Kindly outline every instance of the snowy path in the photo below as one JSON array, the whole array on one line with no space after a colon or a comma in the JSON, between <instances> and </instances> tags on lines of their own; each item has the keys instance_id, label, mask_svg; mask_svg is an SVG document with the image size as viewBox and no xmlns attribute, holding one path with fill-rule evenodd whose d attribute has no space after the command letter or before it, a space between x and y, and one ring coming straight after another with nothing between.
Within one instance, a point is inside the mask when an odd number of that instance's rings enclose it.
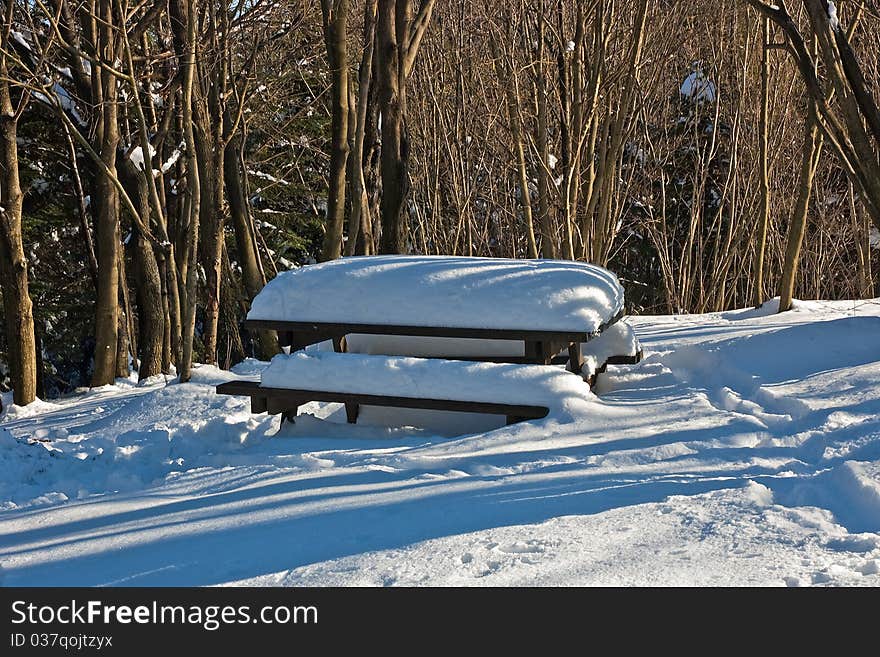
<instances>
[{"instance_id":1,"label":"snowy path","mask_svg":"<svg viewBox=\"0 0 880 657\"><path fill-rule=\"evenodd\" d=\"M643 584L880 585L880 303L803 302L798 311L779 316L749 310L700 316L632 318L647 355L639 366L610 368L584 416L567 423L555 417L465 436L442 437L435 431L348 426L336 405L313 405L317 418L305 417L276 438L278 418L250 415L243 400L213 395L213 384L232 375L202 367L189 385L122 385L80 395L27 412L11 411L0 423L0 577L5 585L127 584L132 585L284 584L293 585L413 584L494 585ZM50 442L27 446L28 437Z\"/></svg>"}]
</instances>

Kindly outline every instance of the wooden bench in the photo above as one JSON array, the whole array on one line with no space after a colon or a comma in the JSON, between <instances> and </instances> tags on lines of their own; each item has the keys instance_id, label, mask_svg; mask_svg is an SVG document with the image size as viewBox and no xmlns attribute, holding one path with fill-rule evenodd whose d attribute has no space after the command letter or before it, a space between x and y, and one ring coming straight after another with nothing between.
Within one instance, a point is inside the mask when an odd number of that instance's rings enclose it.
<instances>
[{"instance_id":1,"label":"wooden bench","mask_svg":"<svg viewBox=\"0 0 880 657\"><path fill-rule=\"evenodd\" d=\"M523 342L524 355L499 357L454 357L458 360L548 365L570 363L571 372L580 373L583 366L582 343L587 343L623 317L623 310L601 324L597 332L508 329L497 329L381 324L310 322L300 322L277 320L249 319L245 321L245 327L250 330L277 330L281 346L289 346L292 352L325 340L332 340L335 352L346 352L345 335L358 334L503 340ZM564 349L568 349L568 356L558 356Z\"/></svg>"},{"instance_id":2,"label":"wooden bench","mask_svg":"<svg viewBox=\"0 0 880 657\"><path fill-rule=\"evenodd\" d=\"M337 402L345 405L348 423L356 423L360 405L369 405L492 414L505 416L507 424L527 420L544 418L550 411L546 406L480 402L461 400L435 399L337 392L330 390L310 390L264 387L255 381L231 381L216 386L216 393L250 397L252 413L282 414L283 419L293 421L300 406L312 401Z\"/></svg>"}]
</instances>

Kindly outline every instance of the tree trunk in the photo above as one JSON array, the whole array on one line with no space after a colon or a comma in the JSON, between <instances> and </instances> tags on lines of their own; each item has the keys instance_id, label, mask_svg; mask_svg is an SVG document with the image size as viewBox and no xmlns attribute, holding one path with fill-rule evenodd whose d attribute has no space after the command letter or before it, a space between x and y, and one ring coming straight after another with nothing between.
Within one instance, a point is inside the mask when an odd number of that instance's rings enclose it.
<instances>
[{"instance_id":1,"label":"tree trunk","mask_svg":"<svg viewBox=\"0 0 880 657\"><path fill-rule=\"evenodd\" d=\"M45 364L43 358L43 349L42 334L45 333L45 325L41 325L38 329L36 321L34 328L35 342L35 356L36 378L36 395L41 399L46 399L45 374Z\"/></svg>"},{"instance_id":2,"label":"tree trunk","mask_svg":"<svg viewBox=\"0 0 880 657\"><path fill-rule=\"evenodd\" d=\"M806 222L813 181L824 141L818 131L815 104L810 100L805 127L798 195L793 212L788 235L780 291L779 312L788 311L792 305L799 256L806 228Z\"/></svg>"},{"instance_id":3,"label":"tree trunk","mask_svg":"<svg viewBox=\"0 0 880 657\"><path fill-rule=\"evenodd\" d=\"M377 0L366 0L364 11L364 26L363 30L364 50L359 68L357 98L354 115L354 122L350 121L349 129L354 126L353 150L349 157L349 184L351 188L351 210L349 221L348 240L345 251L346 255L365 253L368 242L372 253L372 219L365 173L366 166L364 145L371 102L375 106L376 94L371 84L374 70L374 56L376 36L376 22Z\"/></svg>"},{"instance_id":4,"label":"tree trunk","mask_svg":"<svg viewBox=\"0 0 880 657\"><path fill-rule=\"evenodd\" d=\"M378 251L375 228L379 228L381 188L380 166L381 160L381 135L379 129L379 94L378 87L379 67L378 56L374 54L370 74L370 83L367 92L364 122L363 153L361 159L363 178L363 188L361 218L361 229L359 241L356 247L356 254L373 255Z\"/></svg>"},{"instance_id":5,"label":"tree trunk","mask_svg":"<svg viewBox=\"0 0 880 657\"><path fill-rule=\"evenodd\" d=\"M124 305L120 304L117 319L117 337L114 379L119 378L126 378L130 375L129 364L129 344L130 334L128 322L128 316L124 309ZM124 288L121 279L118 287L120 291ZM124 270L119 266L118 270L120 273Z\"/></svg>"},{"instance_id":6,"label":"tree trunk","mask_svg":"<svg viewBox=\"0 0 880 657\"><path fill-rule=\"evenodd\" d=\"M408 144L404 121L406 103L405 89L401 87L400 63L401 59L400 49L405 46L398 41L398 33L403 26L398 26L398 18L403 19L394 0L379 0L377 20L377 77L381 123L381 172L382 192L380 212L382 233L380 239L379 254L400 254L406 251L406 227L404 206L407 190L407 176Z\"/></svg>"},{"instance_id":7,"label":"tree trunk","mask_svg":"<svg viewBox=\"0 0 880 657\"><path fill-rule=\"evenodd\" d=\"M753 275L754 283L753 304L757 309L764 303L764 262L770 211L769 158L769 91L768 87L770 70L769 64L770 40L770 18L763 17L763 34L761 76L761 104L759 120L761 201Z\"/></svg>"},{"instance_id":8,"label":"tree trunk","mask_svg":"<svg viewBox=\"0 0 880 657\"><path fill-rule=\"evenodd\" d=\"M255 230L252 216L248 208L244 185L239 164L239 156L242 140L237 134L226 147L224 154L224 178L231 220L234 230L236 241L237 260L241 267L248 308L253 299L265 285L266 281L255 239ZM258 333L260 356L264 359L269 359L280 351L276 331L261 331Z\"/></svg>"},{"instance_id":9,"label":"tree trunk","mask_svg":"<svg viewBox=\"0 0 880 657\"><path fill-rule=\"evenodd\" d=\"M320 256L323 262L341 257L345 206L346 168L349 151L349 94L348 83L349 77L346 39L349 0L322 0L323 29L331 78L331 143L329 181L324 239Z\"/></svg>"},{"instance_id":10,"label":"tree trunk","mask_svg":"<svg viewBox=\"0 0 880 657\"><path fill-rule=\"evenodd\" d=\"M221 289L221 321L226 337L225 353L221 361L223 369L229 369L233 363L241 362L246 356L239 329L241 312L247 309L248 304L242 303L243 295L239 285L235 283L227 249L223 247L222 252L222 267L226 282Z\"/></svg>"},{"instance_id":11,"label":"tree trunk","mask_svg":"<svg viewBox=\"0 0 880 657\"><path fill-rule=\"evenodd\" d=\"M542 235L541 252L543 258L556 258L556 237L551 214L550 199L550 186L548 116L548 103L546 62L544 61L545 51L545 8L542 0L538 6L537 63L535 85L537 112L536 140L539 160L537 171L538 199L538 219Z\"/></svg>"},{"instance_id":12,"label":"tree trunk","mask_svg":"<svg viewBox=\"0 0 880 657\"><path fill-rule=\"evenodd\" d=\"M224 235L223 157L224 145L212 136L205 133L207 117L202 116L197 122L196 138L199 167L199 183L201 195L199 209L200 256L205 277L204 321L202 337L204 345L204 363L217 364L217 346L220 311L220 298L222 255Z\"/></svg>"},{"instance_id":13,"label":"tree trunk","mask_svg":"<svg viewBox=\"0 0 880 657\"><path fill-rule=\"evenodd\" d=\"M125 266L124 249L119 247L118 252L119 288L120 292L120 318L118 332L116 370L116 378L127 378L130 373L130 362L135 368L139 367L138 358L137 334L134 324L134 316L131 306L127 280L127 274Z\"/></svg>"},{"instance_id":14,"label":"tree trunk","mask_svg":"<svg viewBox=\"0 0 880 657\"><path fill-rule=\"evenodd\" d=\"M18 405L30 404L36 398L36 354L34 324L31 300L28 287L28 268L22 240L22 194L19 178L17 143L17 118L13 110L8 83L4 80L8 77L5 56L0 55L0 158L0 288L3 298L4 320L13 388L13 402Z\"/></svg>"},{"instance_id":15,"label":"tree trunk","mask_svg":"<svg viewBox=\"0 0 880 657\"><path fill-rule=\"evenodd\" d=\"M96 303L95 338L95 360L91 383L95 387L113 383L116 372L119 306L118 268L119 236L119 201L118 192L111 178L103 168L99 167L96 173L94 205L97 211L95 225L98 267L98 287ZM115 76L104 69L95 67L92 75L96 76L101 100L98 133L100 137L100 156L110 173L116 175L116 155L119 139L117 93L117 81ZM99 38L104 56L113 62L114 44L114 19L111 0L100 0Z\"/></svg>"},{"instance_id":16,"label":"tree trunk","mask_svg":"<svg viewBox=\"0 0 880 657\"><path fill-rule=\"evenodd\" d=\"M182 115L184 138L186 146L186 185L183 217L186 222L184 236L184 247L181 255L183 283L181 291L182 303L182 356L178 368L180 382L190 381L193 358L193 350L196 308L197 277L196 268L198 247L200 208L200 188L199 171L193 127L193 91L196 63L196 16L198 9L197 2L193 0L185 5L186 36L183 62L184 72ZM176 1L175 13L179 16L183 16L183 7Z\"/></svg>"},{"instance_id":17,"label":"tree trunk","mask_svg":"<svg viewBox=\"0 0 880 657\"><path fill-rule=\"evenodd\" d=\"M163 370L163 353L165 329L165 322L160 271L151 244L142 235L132 236L132 260L134 268L138 313L139 381L160 374Z\"/></svg>"}]
</instances>

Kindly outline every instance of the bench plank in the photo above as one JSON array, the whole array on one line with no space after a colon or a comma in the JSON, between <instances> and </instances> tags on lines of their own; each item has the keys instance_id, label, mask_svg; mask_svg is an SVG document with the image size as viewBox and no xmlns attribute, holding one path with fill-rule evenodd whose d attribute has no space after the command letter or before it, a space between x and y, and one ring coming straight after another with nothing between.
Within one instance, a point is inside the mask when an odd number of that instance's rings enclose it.
<instances>
[{"instance_id":1,"label":"bench plank","mask_svg":"<svg viewBox=\"0 0 880 657\"><path fill-rule=\"evenodd\" d=\"M247 329L287 331L297 333L314 334L331 338L353 333L364 334L397 335L428 337L472 338L511 340L519 340L579 342L587 342L591 337L590 333L574 331L548 331L542 330L436 327L409 325L363 324L309 322L296 322L277 320L248 320L244 322Z\"/></svg>"},{"instance_id":2,"label":"bench plank","mask_svg":"<svg viewBox=\"0 0 880 657\"><path fill-rule=\"evenodd\" d=\"M269 413L295 412L297 407L309 401L319 401L345 403L349 423L357 420L357 408L361 405L388 406L392 407L481 413L505 416L509 421L519 421L525 419L541 419L549 413L549 408L544 406L451 400L363 394L281 388L264 387L255 381L231 381L216 386L217 394L235 395L267 398Z\"/></svg>"},{"instance_id":3,"label":"bench plank","mask_svg":"<svg viewBox=\"0 0 880 657\"><path fill-rule=\"evenodd\" d=\"M333 340L335 352L346 351L344 338L347 333L428 337L467 338L524 341L524 357L456 358L460 360L484 360L488 362L503 362L551 365L555 355L568 347L573 372L580 374L583 361L581 354L581 343L589 342L623 317L623 309L616 315L600 325L599 331L594 333L580 332L514 329L497 329L375 324L311 322L297 322L281 320L245 320L245 326L250 330L276 330L279 334L280 345L296 350L327 339Z\"/></svg>"}]
</instances>

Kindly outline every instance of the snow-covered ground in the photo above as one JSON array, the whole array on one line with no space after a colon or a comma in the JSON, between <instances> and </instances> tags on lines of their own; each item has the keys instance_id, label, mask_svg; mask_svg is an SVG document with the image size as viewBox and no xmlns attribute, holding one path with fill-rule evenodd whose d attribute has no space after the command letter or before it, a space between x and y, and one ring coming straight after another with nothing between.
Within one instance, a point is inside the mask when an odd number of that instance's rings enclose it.
<instances>
[{"instance_id":1,"label":"snow-covered ground","mask_svg":"<svg viewBox=\"0 0 880 657\"><path fill-rule=\"evenodd\" d=\"M278 434L278 416L250 415L245 399L214 395L213 385L234 376L257 377L263 364L246 362L233 374L202 366L188 385L156 380L141 386L128 382L8 412L0 419L0 579L4 585L206 585L232 583L266 585L880 585L880 300L861 302L799 302L796 311L775 316L772 307L707 315L630 318L646 352L640 365L611 367L575 417L553 413L543 420L492 429L493 418L457 417L459 436L443 417L418 415L428 428L384 428L363 424L384 419L380 409L365 409L357 426L347 426L340 406L320 403Z\"/></svg>"}]
</instances>

